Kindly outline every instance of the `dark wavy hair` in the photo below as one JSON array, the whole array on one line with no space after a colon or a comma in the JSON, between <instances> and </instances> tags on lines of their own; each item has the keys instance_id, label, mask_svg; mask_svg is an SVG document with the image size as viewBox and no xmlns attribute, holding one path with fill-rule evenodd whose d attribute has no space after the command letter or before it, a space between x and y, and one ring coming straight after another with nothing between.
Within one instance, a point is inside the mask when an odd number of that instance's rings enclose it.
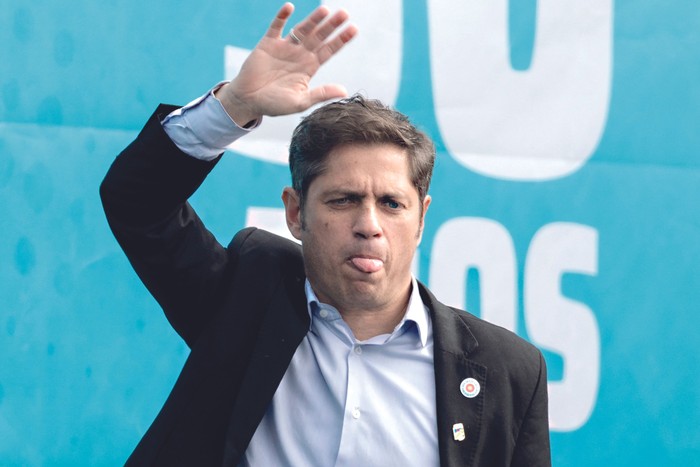
<instances>
[{"instance_id":1,"label":"dark wavy hair","mask_svg":"<svg viewBox=\"0 0 700 467\"><path fill-rule=\"evenodd\" d=\"M361 144L392 144L405 150L408 159L412 183L418 192L421 205L428 191L433 171L435 156L435 148L431 139L423 132L415 127L405 115L385 105L378 100L368 99L359 94L348 98L325 105L317 109L303 119L294 131L289 150L289 162L293 188L297 193L302 207L311 182L325 170L325 160L329 153L336 148L344 145Z\"/></svg>"}]
</instances>

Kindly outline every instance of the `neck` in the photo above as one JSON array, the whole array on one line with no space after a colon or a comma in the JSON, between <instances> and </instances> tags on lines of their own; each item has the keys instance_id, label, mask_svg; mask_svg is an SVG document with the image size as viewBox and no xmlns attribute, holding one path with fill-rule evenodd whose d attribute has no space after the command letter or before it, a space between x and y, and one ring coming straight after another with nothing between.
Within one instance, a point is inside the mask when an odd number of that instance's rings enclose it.
<instances>
[{"instance_id":1,"label":"neck","mask_svg":"<svg viewBox=\"0 0 700 467\"><path fill-rule=\"evenodd\" d=\"M412 287L409 287L403 299L389 305L383 308L367 310L365 309L338 309L343 319L352 331L356 339L363 341L379 335L392 333L395 328L405 316L411 293Z\"/></svg>"},{"instance_id":2,"label":"neck","mask_svg":"<svg viewBox=\"0 0 700 467\"><path fill-rule=\"evenodd\" d=\"M356 339L363 341L382 334L390 334L401 321L405 315L412 292L413 283L410 274L404 287L394 287L394 290L386 290L378 296L372 292L366 294L359 290L352 294L343 293L332 296L314 287L310 279L308 283L313 293L320 302L333 306L339 313L352 332Z\"/></svg>"},{"instance_id":3,"label":"neck","mask_svg":"<svg viewBox=\"0 0 700 467\"><path fill-rule=\"evenodd\" d=\"M379 335L391 333L403 317L403 313L389 317L380 317L374 312L368 313L341 313L343 319L348 325L357 339L363 341Z\"/></svg>"}]
</instances>

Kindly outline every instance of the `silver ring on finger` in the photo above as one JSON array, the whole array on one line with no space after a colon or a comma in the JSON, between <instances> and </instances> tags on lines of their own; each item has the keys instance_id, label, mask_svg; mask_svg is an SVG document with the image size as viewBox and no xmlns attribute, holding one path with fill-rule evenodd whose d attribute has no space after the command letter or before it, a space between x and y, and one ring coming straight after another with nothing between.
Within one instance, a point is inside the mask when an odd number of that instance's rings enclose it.
<instances>
[{"instance_id":1,"label":"silver ring on finger","mask_svg":"<svg viewBox=\"0 0 700 467\"><path fill-rule=\"evenodd\" d=\"M293 28L288 32L289 37L294 44L301 44L301 40L295 33Z\"/></svg>"}]
</instances>

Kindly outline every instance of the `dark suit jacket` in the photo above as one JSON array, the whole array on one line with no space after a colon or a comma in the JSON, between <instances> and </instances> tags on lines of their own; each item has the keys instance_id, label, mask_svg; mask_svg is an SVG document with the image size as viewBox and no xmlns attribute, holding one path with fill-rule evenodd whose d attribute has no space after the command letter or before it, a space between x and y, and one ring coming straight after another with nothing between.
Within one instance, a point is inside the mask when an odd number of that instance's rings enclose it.
<instances>
[{"instance_id":1,"label":"dark suit jacket","mask_svg":"<svg viewBox=\"0 0 700 467\"><path fill-rule=\"evenodd\" d=\"M217 162L203 162L181 153L164 132L159 122L172 108L161 105L136 139L117 157L99 189L110 226L139 276L164 310L169 321L192 351L166 403L129 459L130 465L237 465L274 394L295 351L310 327L304 291L304 267L299 245L254 227L240 231L225 249L203 225L187 201ZM437 420L441 464L452 466L550 466L546 367L539 350L510 332L461 311L443 305L421 284L420 293L433 321ZM471 400L460 393L460 381L471 376L480 383L481 392ZM455 423L464 423L466 440L455 441L452 428Z\"/></svg>"}]
</instances>

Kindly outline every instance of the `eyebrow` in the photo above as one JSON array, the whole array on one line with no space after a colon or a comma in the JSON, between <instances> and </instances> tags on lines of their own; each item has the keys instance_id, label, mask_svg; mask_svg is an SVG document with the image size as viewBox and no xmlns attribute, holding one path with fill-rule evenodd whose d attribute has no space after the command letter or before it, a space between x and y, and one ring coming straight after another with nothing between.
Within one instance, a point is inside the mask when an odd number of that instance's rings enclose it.
<instances>
[{"instance_id":1,"label":"eyebrow","mask_svg":"<svg viewBox=\"0 0 700 467\"><path fill-rule=\"evenodd\" d=\"M334 189L325 193L325 197L331 198L340 197L356 199L360 200L364 199L368 197L367 193L351 190ZM380 194L375 198L380 200L385 199L403 199L407 197L401 192L387 192Z\"/></svg>"},{"instance_id":2,"label":"eyebrow","mask_svg":"<svg viewBox=\"0 0 700 467\"><path fill-rule=\"evenodd\" d=\"M325 196L333 198L336 197L344 197L359 198L361 199L366 197L367 195L363 193L355 191L349 190L334 189L329 191L325 193Z\"/></svg>"}]
</instances>

